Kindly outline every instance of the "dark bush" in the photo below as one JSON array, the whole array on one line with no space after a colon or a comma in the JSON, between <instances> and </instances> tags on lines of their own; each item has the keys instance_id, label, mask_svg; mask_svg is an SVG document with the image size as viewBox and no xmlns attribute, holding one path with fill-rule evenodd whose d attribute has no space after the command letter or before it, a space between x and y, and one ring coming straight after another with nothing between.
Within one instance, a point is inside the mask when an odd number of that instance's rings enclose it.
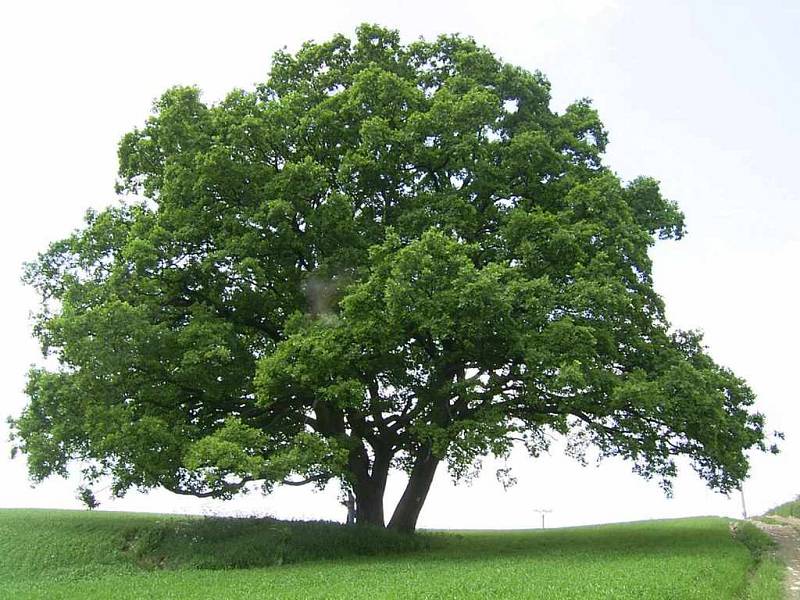
<instances>
[{"instance_id":1,"label":"dark bush","mask_svg":"<svg viewBox=\"0 0 800 600\"><path fill-rule=\"evenodd\" d=\"M398 533L378 527L364 526L345 526L337 523L318 521L283 521L267 518L223 518L217 517L189 518L160 520L154 525L137 530L128 536L125 550L131 554L141 566L153 568L168 568L187 567L216 569L260 567L315 560L328 560L371 555L381 555L414 551L427 547L428 542L424 536Z\"/></svg>"}]
</instances>

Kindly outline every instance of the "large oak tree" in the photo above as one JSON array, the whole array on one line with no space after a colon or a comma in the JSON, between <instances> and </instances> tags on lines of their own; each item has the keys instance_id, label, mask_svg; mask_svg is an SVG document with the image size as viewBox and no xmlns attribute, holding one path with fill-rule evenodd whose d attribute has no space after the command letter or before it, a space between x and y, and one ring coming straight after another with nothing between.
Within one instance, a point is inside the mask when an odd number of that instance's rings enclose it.
<instances>
[{"instance_id":1,"label":"large oak tree","mask_svg":"<svg viewBox=\"0 0 800 600\"><path fill-rule=\"evenodd\" d=\"M743 381L711 360L694 332L672 332L652 283L648 250L657 239L682 237L684 216L649 177L623 183L601 160L608 136L588 100L577 101L560 114L550 109L549 82L541 75L507 64L470 39L454 36L402 45L396 31L362 25L353 41L343 36L275 55L268 81L254 91L234 91L218 104L204 104L195 88L173 88L160 97L145 125L125 136L120 145L120 204L86 216L86 226L53 245L27 266L26 279L42 296L34 333L59 367L31 370L27 387L30 403L12 423L16 447L26 454L33 479L64 473L76 459L89 480L110 475L115 493L157 487L195 496L231 497L251 482L323 485L338 479L357 496L357 522L385 525L383 494L390 470L404 469L409 482L388 526L412 531L440 462L457 478L468 475L485 455L503 456L520 440L534 457L546 450L554 432L566 435L577 456L593 445L601 456L624 456L640 474L670 483L677 455L687 455L708 485L727 493L747 475L746 449L766 447L762 416L752 411L754 395Z\"/></svg>"}]
</instances>

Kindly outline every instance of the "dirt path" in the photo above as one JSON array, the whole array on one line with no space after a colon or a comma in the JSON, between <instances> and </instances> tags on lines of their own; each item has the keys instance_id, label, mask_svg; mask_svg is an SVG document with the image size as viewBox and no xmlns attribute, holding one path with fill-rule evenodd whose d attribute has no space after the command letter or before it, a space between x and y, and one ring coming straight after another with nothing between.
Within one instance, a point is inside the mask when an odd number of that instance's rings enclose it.
<instances>
[{"instance_id":1,"label":"dirt path","mask_svg":"<svg viewBox=\"0 0 800 600\"><path fill-rule=\"evenodd\" d=\"M770 515L770 519L780 522L780 524L771 524L755 521L756 525L773 537L778 544L778 553L788 567L786 577L787 600L800 600L800 519L791 517L782 517Z\"/></svg>"}]
</instances>

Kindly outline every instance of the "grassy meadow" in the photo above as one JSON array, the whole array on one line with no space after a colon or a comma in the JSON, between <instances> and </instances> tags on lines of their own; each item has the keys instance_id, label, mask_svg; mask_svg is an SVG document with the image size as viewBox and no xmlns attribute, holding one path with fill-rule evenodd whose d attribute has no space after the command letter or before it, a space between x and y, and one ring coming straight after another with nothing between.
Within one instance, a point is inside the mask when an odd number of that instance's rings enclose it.
<instances>
[{"instance_id":1,"label":"grassy meadow","mask_svg":"<svg viewBox=\"0 0 800 600\"><path fill-rule=\"evenodd\" d=\"M768 559L769 539L753 527L740 527L735 538L726 519L711 517L549 530L500 531L424 532L411 537L368 528L346 528L335 524L274 521L269 519L229 519L122 513L42 510L0 510L0 598L131 598L298 598L413 598L670 599L731 599L770 600L780 598L780 567Z\"/></svg>"}]
</instances>

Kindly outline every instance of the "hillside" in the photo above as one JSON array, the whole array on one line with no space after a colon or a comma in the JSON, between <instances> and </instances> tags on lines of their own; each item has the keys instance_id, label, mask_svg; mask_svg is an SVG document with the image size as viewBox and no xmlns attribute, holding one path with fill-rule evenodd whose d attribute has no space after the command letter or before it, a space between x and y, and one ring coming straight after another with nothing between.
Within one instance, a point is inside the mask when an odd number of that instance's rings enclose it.
<instances>
[{"instance_id":1,"label":"hillside","mask_svg":"<svg viewBox=\"0 0 800 600\"><path fill-rule=\"evenodd\" d=\"M68 511L0 510L0 597L5 598L537 598L693 599L776 598L775 572L756 568L763 538L748 529L736 540L730 535L729 520L711 517L539 531L426 532L410 538L373 529L345 528L335 524L204 518L141 514Z\"/></svg>"},{"instance_id":2,"label":"hillside","mask_svg":"<svg viewBox=\"0 0 800 600\"><path fill-rule=\"evenodd\" d=\"M764 514L768 515L774 515L788 517L800 518L800 496L797 496L794 500L786 502L771 509Z\"/></svg>"}]
</instances>

